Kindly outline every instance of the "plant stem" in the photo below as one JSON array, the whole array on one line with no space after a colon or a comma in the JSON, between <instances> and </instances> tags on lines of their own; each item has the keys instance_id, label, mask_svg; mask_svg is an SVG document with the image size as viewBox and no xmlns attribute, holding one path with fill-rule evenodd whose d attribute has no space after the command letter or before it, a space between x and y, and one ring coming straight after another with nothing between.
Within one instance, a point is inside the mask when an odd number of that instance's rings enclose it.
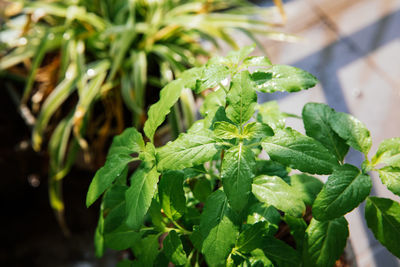
<instances>
[{"instance_id":1,"label":"plant stem","mask_svg":"<svg viewBox=\"0 0 400 267\"><path fill-rule=\"evenodd\" d=\"M191 265L190 264L192 259L195 252L195 250L192 250L188 257L188 259L185 265L185 267L190 267Z\"/></svg>"},{"instance_id":2,"label":"plant stem","mask_svg":"<svg viewBox=\"0 0 400 267\"><path fill-rule=\"evenodd\" d=\"M220 82L218 83L221 88L226 92L224 93L228 93L229 90Z\"/></svg>"},{"instance_id":3,"label":"plant stem","mask_svg":"<svg viewBox=\"0 0 400 267\"><path fill-rule=\"evenodd\" d=\"M221 152L221 161L219 169L219 178L221 181L222 168L222 164L224 156L224 150L225 152L224 148Z\"/></svg>"},{"instance_id":4,"label":"plant stem","mask_svg":"<svg viewBox=\"0 0 400 267\"><path fill-rule=\"evenodd\" d=\"M185 234L189 235L193 233L192 232L185 229L176 222L173 220L171 220L174 225L182 232Z\"/></svg>"},{"instance_id":5,"label":"plant stem","mask_svg":"<svg viewBox=\"0 0 400 267\"><path fill-rule=\"evenodd\" d=\"M144 227L139 230L141 231L150 231L155 230L154 227Z\"/></svg>"},{"instance_id":6,"label":"plant stem","mask_svg":"<svg viewBox=\"0 0 400 267\"><path fill-rule=\"evenodd\" d=\"M247 145L247 147L253 147L261 145L261 142L257 142L252 144Z\"/></svg>"},{"instance_id":7,"label":"plant stem","mask_svg":"<svg viewBox=\"0 0 400 267\"><path fill-rule=\"evenodd\" d=\"M136 161L142 160L138 157L133 157L131 160L131 162Z\"/></svg>"}]
</instances>

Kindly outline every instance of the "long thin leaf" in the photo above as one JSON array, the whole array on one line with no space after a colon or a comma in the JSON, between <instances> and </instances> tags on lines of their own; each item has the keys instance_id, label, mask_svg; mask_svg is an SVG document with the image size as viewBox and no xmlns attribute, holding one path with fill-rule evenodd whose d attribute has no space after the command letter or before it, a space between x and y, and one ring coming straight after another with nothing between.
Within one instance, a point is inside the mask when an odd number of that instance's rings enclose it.
<instances>
[{"instance_id":1,"label":"long thin leaf","mask_svg":"<svg viewBox=\"0 0 400 267\"><path fill-rule=\"evenodd\" d=\"M37 71L40 66L45 55L45 52L47 52L47 43L49 36L48 32L46 32L42 37L42 39L35 53L35 55L31 68L26 84L22 98L21 103L26 103L30 94L34 81Z\"/></svg>"},{"instance_id":2,"label":"long thin leaf","mask_svg":"<svg viewBox=\"0 0 400 267\"><path fill-rule=\"evenodd\" d=\"M66 77L54 90L49 96L44 103L32 133L33 146L35 150L39 150L42 142L42 137L45 129L50 119L54 113L62 104L75 89L75 85L77 76L76 68L76 64L71 64L67 71Z\"/></svg>"}]
</instances>

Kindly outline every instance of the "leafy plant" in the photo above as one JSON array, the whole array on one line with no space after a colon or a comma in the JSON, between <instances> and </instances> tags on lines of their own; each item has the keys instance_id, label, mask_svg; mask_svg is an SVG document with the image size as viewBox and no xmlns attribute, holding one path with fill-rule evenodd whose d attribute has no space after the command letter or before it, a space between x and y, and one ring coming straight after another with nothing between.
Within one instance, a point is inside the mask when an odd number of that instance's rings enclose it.
<instances>
[{"instance_id":1,"label":"leafy plant","mask_svg":"<svg viewBox=\"0 0 400 267\"><path fill-rule=\"evenodd\" d=\"M349 234L348 223L344 216L366 199L365 217L368 225L378 240L393 254L400 258L400 247L397 241L400 237L400 204L392 200L369 196L372 185L369 171L378 171L383 183L395 194L400 195L400 137L384 140L371 160L367 157L371 147L371 136L364 124L349 114L338 112L321 103L310 103L304 106L302 114L306 135L285 125L285 113L280 112L275 102L257 104L257 93L271 93L277 91L295 92L313 87L317 82L316 78L304 71L290 66L272 65L266 57L248 56L253 47L246 47L239 51L229 53L227 57L214 57L203 67L190 69L162 89L159 102L150 107L144 129L148 141L134 128L129 128L114 139L105 164L96 174L88 190L86 205L90 206L102 195L101 209L95 239L97 256L101 256L105 248L121 250L130 249L134 257L121 263L127 266L166 266L170 263L180 266L253 266L332 266L343 252ZM198 93L209 91L200 110L203 117L175 140L155 149L153 141L154 134L178 99L183 88L189 88ZM350 146L364 154L365 160L360 168L343 162ZM129 162L140 161L140 167L129 176ZM311 174L329 175L325 184ZM298 170L294 175L292 169Z\"/></svg>"},{"instance_id":2,"label":"leafy plant","mask_svg":"<svg viewBox=\"0 0 400 267\"><path fill-rule=\"evenodd\" d=\"M9 81L26 77L26 82L17 102L32 128L32 143L35 150L40 150L47 141L50 160L50 202L62 221L63 207L61 181L73 164L79 150L83 149L85 163L102 163L109 139L131 124L140 129L146 119L145 114L148 105L156 101L154 97L165 84L181 74L186 68L200 65L201 59L209 56L211 49L204 49L204 44L208 43L214 48L218 48L220 39L235 48L237 44L230 34L233 30L240 31L255 40L254 34L263 34L275 39L288 40L293 37L271 30L275 25L264 19L269 17L269 11L255 6L245 1L165 0L161 1L139 0L99 0L39 1L15 1L3 12L9 17L1 31L1 57L0 68L2 79ZM189 89L179 92L181 96L182 115L177 103L170 118L172 131L176 136L184 127L188 128L194 122L193 97ZM181 116L186 120L182 126ZM13 95L17 91L11 88ZM275 1L280 8L280 1Z\"/></svg>"}]
</instances>

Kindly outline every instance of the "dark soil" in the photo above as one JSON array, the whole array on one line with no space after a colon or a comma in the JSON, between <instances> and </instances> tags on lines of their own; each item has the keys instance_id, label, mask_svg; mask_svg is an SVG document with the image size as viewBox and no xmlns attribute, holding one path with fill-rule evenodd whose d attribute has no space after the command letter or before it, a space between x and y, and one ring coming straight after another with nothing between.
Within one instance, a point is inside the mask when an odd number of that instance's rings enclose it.
<instances>
[{"instance_id":1,"label":"dark soil","mask_svg":"<svg viewBox=\"0 0 400 267\"><path fill-rule=\"evenodd\" d=\"M73 266L115 266L117 257L109 251L101 261L94 258L93 235L97 223L98 213L98 206L95 205L87 210L85 206L85 199L86 191L94 173L73 169L64 180L64 194L66 210L66 220L72 234L68 239L63 234L49 205L47 190L47 161L46 156L34 152L30 146L30 130L18 113L16 106L4 87L4 82L0 80L2 90L0 90L0 168L1 172L0 185L1 230L0 235L0 266L38 266L42 267Z\"/></svg>"}]
</instances>

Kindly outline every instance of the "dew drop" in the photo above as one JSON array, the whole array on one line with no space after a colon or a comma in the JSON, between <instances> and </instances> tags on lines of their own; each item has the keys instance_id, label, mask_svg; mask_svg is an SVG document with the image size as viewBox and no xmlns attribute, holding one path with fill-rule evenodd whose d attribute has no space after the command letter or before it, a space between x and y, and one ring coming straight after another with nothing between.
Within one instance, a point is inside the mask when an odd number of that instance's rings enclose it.
<instances>
[{"instance_id":1,"label":"dew drop","mask_svg":"<svg viewBox=\"0 0 400 267\"><path fill-rule=\"evenodd\" d=\"M71 36L70 35L69 33L65 33L64 32L63 37L65 40L69 40Z\"/></svg>"},{"instance_id":2,"label":"dew drop","mask_svg":"<svg viewBox=\"0 0 400 267\"><path fill-rule=\"evenodd\" d=\"M23 37L19 39L18 42L19 45L26 45L27 43L27 39L24 37Z\"/></svg>"},{"instance_id":3,"label":"dew drop","mask_svg":"<svg viewBox=\"0 0 400 267\"><path fill-rule=\"evenodd\" d=\"M65 75L66 79L72 79L74 75L72 70L70 69L68 70L67 70Z\"/></svg>"},{"instance_id":4,"label":"dew drop","mask_svg":"<svg viewBox=\"0 0 400 267\"><path fill-rule=\"evenodd\" d=\"M86 73L89 77L93 77L96 73L95 70L94 70L90 68L90 70L89 68Z\"/></svg>"}]
</instances>

